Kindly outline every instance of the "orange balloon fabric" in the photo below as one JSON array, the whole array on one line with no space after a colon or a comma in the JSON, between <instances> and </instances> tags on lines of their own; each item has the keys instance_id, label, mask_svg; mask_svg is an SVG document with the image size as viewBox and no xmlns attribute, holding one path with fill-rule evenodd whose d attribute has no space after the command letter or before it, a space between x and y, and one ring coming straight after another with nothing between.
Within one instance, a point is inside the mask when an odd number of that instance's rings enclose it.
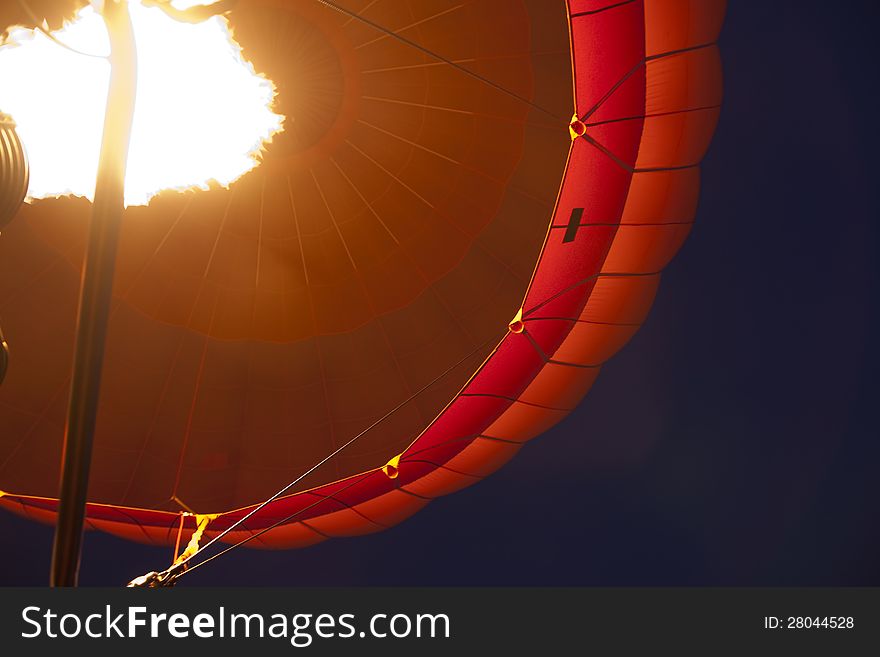
<instances>
[{"instance_id":1,"label":"orange balloon fabric","mask_svg":"<svg viewBox=\"0 0 880 657\"><path fill-rule=\"evenodd\" d=\"M88 526L140 541L173 544L180 523L196 528L186 511L215 515L204 536L217 536L265 499L356 436L366 433L301 482L223 538L232 543L280 522L248 545L278 548L306 546L331 537L374 532L400 521L434 499L484 478L574 408L591 386L602 364L630 339L649 312L661 272L686 238L696 213L700 163L720 112L722 85L717 40L726 6L722 0L597 0L347 1L340 12L320 3L256 0L238 4L228 17L247 57L278 86L277 110L286 116L285 131L267 147L261 166L225 190L162 194L147 207L127 209L119 255L88 506ZM0 314L13 356L0 396L0 490L0 505L52 523L71 364L76 304L89 204L61 198L27 205L0 238Z\"/></svg>"}]
</instances>

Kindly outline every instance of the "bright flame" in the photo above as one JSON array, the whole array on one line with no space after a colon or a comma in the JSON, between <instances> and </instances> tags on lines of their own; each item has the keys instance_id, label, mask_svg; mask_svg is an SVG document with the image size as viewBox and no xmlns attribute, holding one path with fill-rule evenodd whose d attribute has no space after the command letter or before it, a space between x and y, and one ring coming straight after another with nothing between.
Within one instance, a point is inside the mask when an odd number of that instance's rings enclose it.
<instances>
[{"instance_id":1,"label":"bright flame","mask_svg":"<svg viewBox=\"0 0 880 657\"><path fill-rule=\"evenodd\" d=\"M213 180L225 187L257 165L261 149L281 127L283 118L271 110L275 86L245 61L225 19L217 16L199 24L177 23L158 8L146 9L138 1L130 4L138 51L138 76L137 99L125 192L126 205L143 205L163 189L207 188ZM14 117L31 163L30 199L72 194L93 199L109 78L108 60L74 54L37 31L18 29L11 32L10 45L0 48L0 109ZM54 34L58 40L80 51L103 55L109 53L109 42L102 18L89 6L79 13L77 20ZM198 3L180 0L174 4L184 7Z\"/></svg>"}]
</instances>

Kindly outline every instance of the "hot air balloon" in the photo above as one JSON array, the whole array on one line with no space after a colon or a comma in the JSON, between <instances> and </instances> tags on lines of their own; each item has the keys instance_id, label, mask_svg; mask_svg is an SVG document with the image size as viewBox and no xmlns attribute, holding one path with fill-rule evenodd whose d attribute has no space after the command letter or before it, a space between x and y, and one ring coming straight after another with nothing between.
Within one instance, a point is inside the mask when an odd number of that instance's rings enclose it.
<instances>
[{"instance_id":1,"label":"hot air balloon","mask_svg":"<svg viewBox=\"0 0 880 657\"><path fill-rule=\"evenodd\" d=\"M170 546L197 537L263 548L293 548L381 530L403 520L435 499L481 480L566 416L589 390L604 363L632 337L647 316L664 268L685 240L695 218L702 160L719 116L722 92L718 37L725 9L724 0L436 0L431 2L247 0L234 4L227 17L247 59L277 86L276 110L287 118L255 169L227 188L168 192L125 212L116 271L87 511L87 526L136 541ZM0 505L41 522L54 522L79 281L90 205L84 199L60 198L26 204L0 237L0 319L13 352L0 403Z\"/></svg>"}]
</instances>

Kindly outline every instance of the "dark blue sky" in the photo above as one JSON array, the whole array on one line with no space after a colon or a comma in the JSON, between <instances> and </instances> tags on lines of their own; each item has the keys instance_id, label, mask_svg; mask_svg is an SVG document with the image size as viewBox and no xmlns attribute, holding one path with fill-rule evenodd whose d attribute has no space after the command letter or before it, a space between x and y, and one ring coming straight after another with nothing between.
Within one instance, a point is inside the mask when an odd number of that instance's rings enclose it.
<instances>
[{"instance_id":1,"label":"dark blue sky","mask_svg":"<svg viewBox=\"0 0 880 657\"><path fill-rule=\"evenodd\" d=\"M651 318L630 345L608 365L588 398L566 421L526 447L514 461L480 485L436 501L404 524L377 535L326 542L310 549L287 552L237 551L186 579L189 584L332 585L880 585L880 432L878 428L878 324L876 27L879 10L874 2L852 0L843 6L815 0L732 1L721 44L726 70L726 100L719 131L704 167L704 186L696 229L666 274ZM0 584L42 584L47 581L52 529L0 514ZM86 540L81 583L118 585L141 573L166 566L171 553L90 532Z\"/></svg>"}]
</instances>

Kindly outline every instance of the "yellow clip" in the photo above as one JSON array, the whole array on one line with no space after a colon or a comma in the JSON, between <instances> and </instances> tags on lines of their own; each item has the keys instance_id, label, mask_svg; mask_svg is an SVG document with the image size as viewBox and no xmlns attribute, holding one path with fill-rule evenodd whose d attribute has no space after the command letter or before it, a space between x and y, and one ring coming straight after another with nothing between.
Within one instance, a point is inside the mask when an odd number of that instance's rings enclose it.
<instances>
[{"instance_id":1,"label":"yellow clip","mask_svg":"<svg viewBox=\"0 0 880 657\"><path fill-rule=\"evenodd\" d=\"M522 318L522 308L520 308L515 316L508 326L510 332L514 333L519 334L523 332L525 327Z\"/></svg>"},{"instance_id":2,"label":"yellow clip","mask_svg":"<svg viewBox=\"0 0 880 657\"><path fill-rule=\"evenodd\" d=\"M390 479L396 479L399 475L399 464L402 454L394 457L384 466L382 468L383 473Z\"/></svg>"},{"instance_id":3,"label":"yellow clip","mask_svg":"<svg viewBox=\"0 0 880 657\"><path fill-rule=\"evenodd\" d=\"M198 551L201 538L210 521L219 516L215 515L204 515L194 514L197 526L190 539L185 549L175 560L171 567L176 566L192 557Z\"/></svg>"},{"instance_id":4,"label":"yellow clip","mask_svg":"<svg viewBox=\"0 0 880 657\"><path fill-rule=\"evenodd\" d=\"M574 141L585 134L587 128L585 123L575 114L574 114L569 125L569 130L572 141Z\"/></svg>"}]
</instances>

